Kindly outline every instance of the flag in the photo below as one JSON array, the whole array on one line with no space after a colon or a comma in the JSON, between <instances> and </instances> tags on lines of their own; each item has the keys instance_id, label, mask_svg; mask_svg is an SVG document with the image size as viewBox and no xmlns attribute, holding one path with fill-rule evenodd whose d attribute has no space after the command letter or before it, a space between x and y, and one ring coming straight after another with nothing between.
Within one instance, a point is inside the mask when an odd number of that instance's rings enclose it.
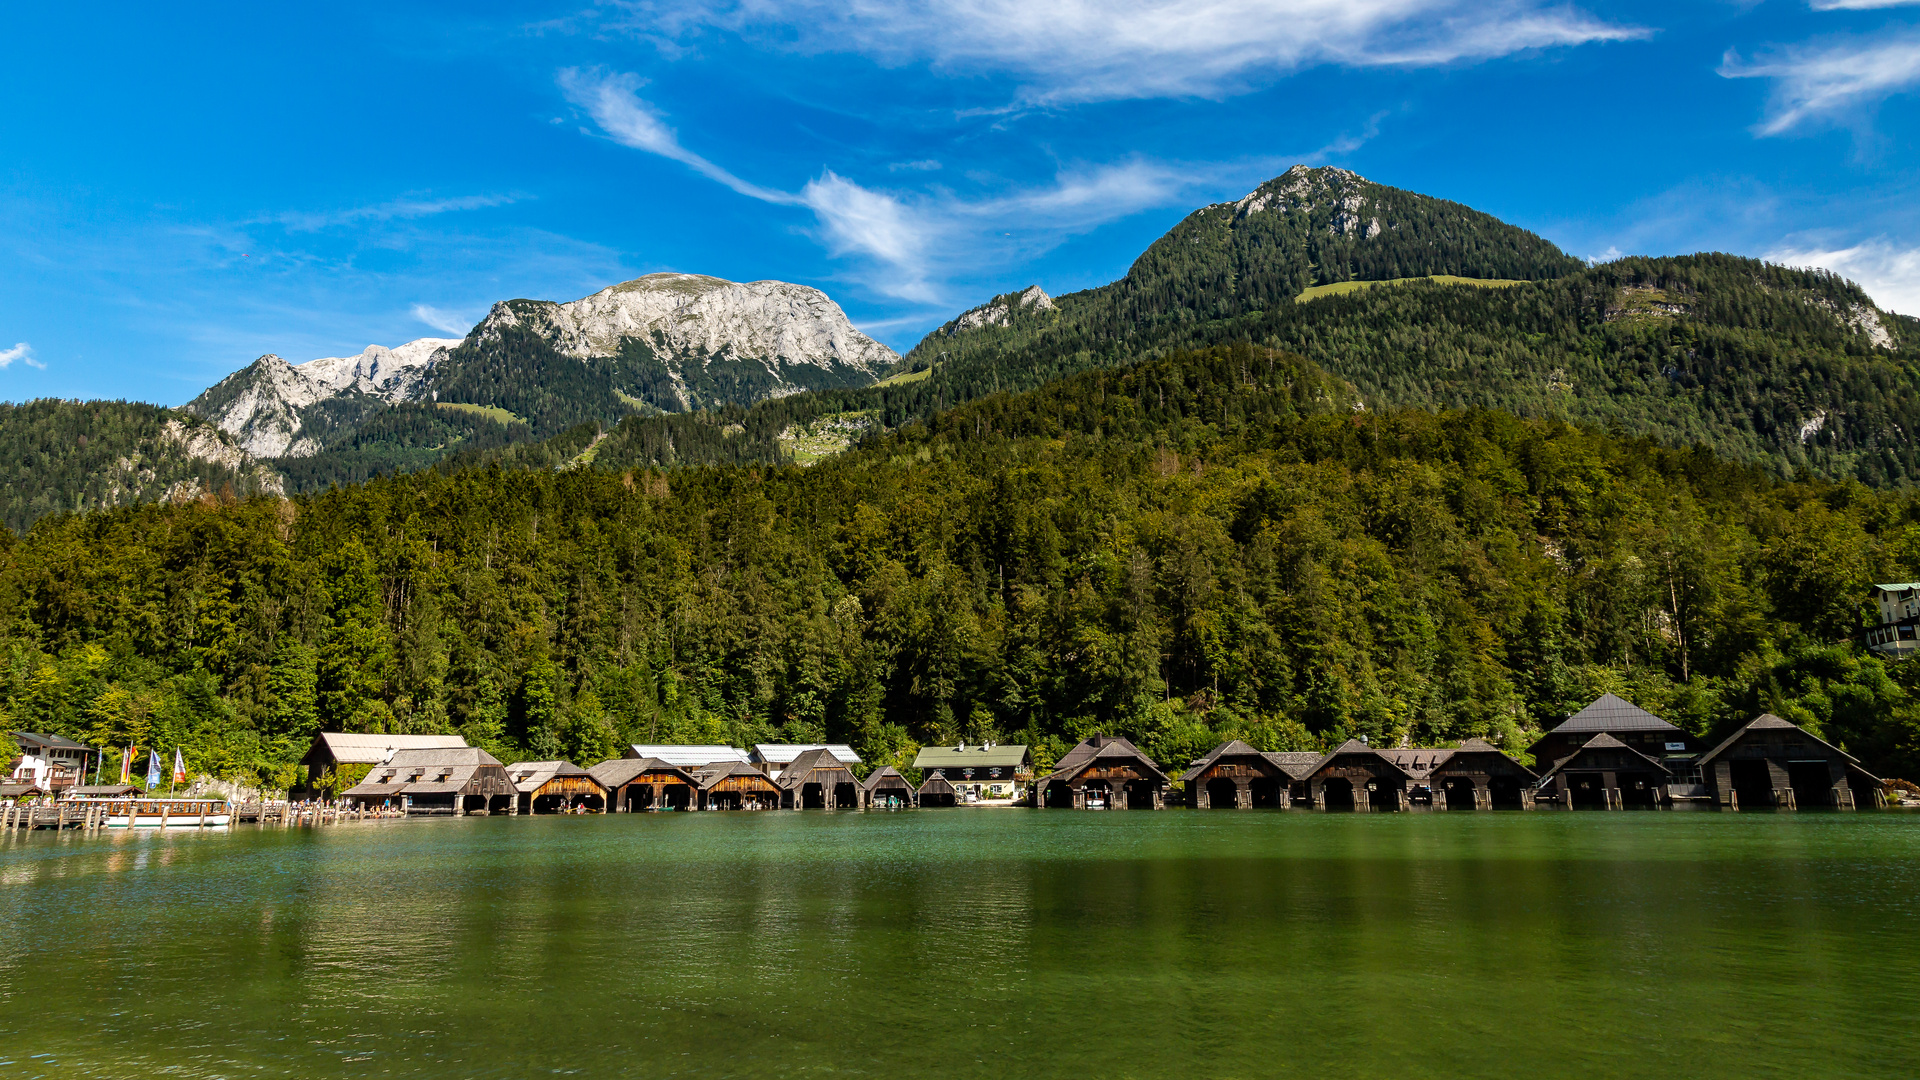
<instances>
[{"instance_id":1,"label":"flag","mask_svg":"<svg viewBox=\"0 0 1920 1080\"><path fill-rule=\"evenodd\" d=\"M148 759L148 767L146 779L146 787L150 790L158 787L162 780L161 764L157 749L149 750Z\"/></svg>"},{"instance_id":2,"label":"flag","mask_svg":"<svg viewBox=\"0 0 1920 1080\"><path fill-rule=\"evenodd\" d=\"M135 754L135 747L130 743L123 753L120 768L119 782L124 785L130 781L132 764Z\"/></svg>"},{"instance_id":3,"label":"flag","mask_svg":"<svg viewBox=\"0 0 1920 1080\"><path fill-rule=\"evenodd\" d=\"M176 748L172 779L173 783L185 783L187 779L186 771L180 749Z\"/></svg>"}]
</instances>

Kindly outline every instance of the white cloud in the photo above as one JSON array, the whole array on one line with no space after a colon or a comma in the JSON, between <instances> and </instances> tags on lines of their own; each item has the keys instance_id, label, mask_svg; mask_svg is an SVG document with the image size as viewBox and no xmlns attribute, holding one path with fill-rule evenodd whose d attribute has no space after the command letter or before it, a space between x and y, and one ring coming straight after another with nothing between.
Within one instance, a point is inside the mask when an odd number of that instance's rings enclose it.
<instances>
[{"instance_id":1,"label":"white cloud","mask_svg":"<svg viewBox=\"0 0 1920 1080\"><path fill-rule=\"evenodd\" d=\"M1755 129L1761 135L1776 135L1813 120L1857 120L1861 112L1883 99L1920 83L1920 38L1909 34L1886 40L1851 40L1823 47L1799 46L1744 62L1729 49L1718 72L1726 78L1767 78L1775 80L1768 118Z\"/></svg>"},{"instance_id":2,"label":"white cloud","mask_svg":"<svg viewBox=\"0 0 1920 1080\"><path fill-rule=\"evenodd\" d=\"M888 168L890 172L909 171L933 171L940 170L943 166L940 161L933 159L924 159L920 160L889 163Z\"/></svg>"},{"instance_id":3,"label":"white cloud","mask_svg":"<svg viewBox=\"0 0 1920 1080\"><path fill-rule=\"evenodd\" d=\"M636 95L641 82L633 75L585 73L570 68L559 75L562 89L613 141L685 164L740 194L769 203L807 208L815 217L814 235L836 256L856 256L882 265L866 282L887 295L923 303L938 303L937 280L951 259L981 257L982 237L998 237L1002 248L1045 246L1064 236L1169 201L1193 185L1186 176L1167 166L1144 161L1062 171L1051 185L972 201L946 193L902 194L870 189L827 169L794 194L750 182L683 146L658 109Z\"/></svg>"},{"instance_id":4,"label":"white cloud","mask_svg":"<svg viewBox=\"0 0 1920 1080\"><path fill-rule=\"evenodd\" d=\"M464 337L479 320L423 304L414 304L409 311L415 319L428 326L440 330L449 335Z\"/></svg>"},{"instance_id":5,"label":"white cloud","mask_svg":"<svg viewBox=\"0 0 1920 1080\"><path fill-rule=\"evenodd\" d=\"M1767 261L1790 266L1815 267L1830 270L1856 282L1884 309L1920 317L1920 248L1901 247L1884 237L1845 248L1831 249L1785 247L1767 253L1764 257Z\"/></svg>"},{"instance_id":6,"label":"white cloud","mask_svg":"<svg viewBox=\"0 0 1920 1080\"><path fill-rule=\"evenodd\" d=\"M1810 7L1817 11L1848 10L1866 10L1879 9L1920 4L1920 0L1810 0Z\"/></svg>"},{"instance_id":7,"label":"white cloud","mask_svg":"<svg viewBox=\"0 0 1920 1080\"><path fill-rule=\"evenodd\" d=\"M948 71L1005 73L1022 82L1021 99L1040 105L1171 96L1217 96L1318 64L1421 67L1490 59L1528 50L1643 38L1647 30L1602 21L1573 7L1521 0L1048 0L734 0L733 4L678 0L628 0L629 23L649 37L681 35L696 27L718 27L816 53L856 52L887 64L923 62Z\"/></svg>"},{"instance_id":8,"label":"white cloud","mask_svg":"<svg viewBox=\"0 0 1920 1080\"><path fill-rule=\"evenodd\" d=\"M446 213L488 208L510 204L518 200L515 196L493 195L477 195L436 199L404 197L379 204L336 211L312 212L286 212L270 219L293 232L312 232L325 228L362 223L417 219Z\"/></svg>"},{"instance_id":9,"label":"white cloud","mask_svg":"<svg viewBox=\"0 0 1920 1080\"><path fill-rule=\"evenodd\" d=\"M21 341L11 348L0 350L0 371L8 368L16 361L22 362L27 366L42 370L46 368L45 364L33 358L31 345Z\"/></svg>"}]
</instances>

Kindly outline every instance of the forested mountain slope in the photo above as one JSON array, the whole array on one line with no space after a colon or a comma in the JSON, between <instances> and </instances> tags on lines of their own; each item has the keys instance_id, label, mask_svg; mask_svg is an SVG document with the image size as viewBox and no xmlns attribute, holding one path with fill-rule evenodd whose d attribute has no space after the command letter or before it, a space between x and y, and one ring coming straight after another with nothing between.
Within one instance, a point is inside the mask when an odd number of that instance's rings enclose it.
<instances>
[{"instance_id":1,"label":"forested mountain slope","mask_svg":"<svg viewBox=\"0 0 1920 1080\"><path fill-rule=\"evenodd\" d=\"M240 497L282 491L279 475L250 458L223 433L193 417L153 405L115 401L84 402L44 399L21 404L0 403L0 470L4 470L4 494L0 500L5 528L21 531L46 514L96 510L163 498Z\"/></svg>"},{"instance_id":2,"label":"forested mountain slope","mask_svg":"<svg viewBox=\"0 0 1920 1080\"><path fill-rule=\"evenodd\" d=\"M1174 765L1231 734L1268 749L1321 747L1361 733L1380 743L1486 737L1512 749L1602 690L1615 690L1705 735L1769 710L1808 725L1893 776L1920 768L1920 665L1888 666L1853 644L1869 582L1920 575L1920 503L1911 491L1779 478L1706 452L1489 411L1356 408L1355 391L1302 359L1241 345L1080 373L1030 393L996 394L878 437L814 467L426 471L285 501L148 506L46 520L23 539L0 538L0 703L10 724L108 744L184 745L195 768L284 777L316 729L458 730L498 754L595 761L631 741L851 740L871 762L907 762L915 744L986 739L1033 742L1041 766L1094 730L1124 733Z\"/></svg>"},{"instance_id":3,"label":"forested mountain slope","mask_svg":"<svg viewBox=\"0 0 1920 1080\"><path fill-rule=\"evenodd\" d=\"M853 413L874 428L896 426L989 393L1030 388L1063 375L1180 349L1243 341L1299 353L1354 385L1365 407L1485 407L1594 424L1679 445L1701 444L1785 476L1798 470L1878 484L1911 483L1920 470L1910 433L1920 429L1920 322L1879 311L1859 288L1835 276L1716 254L1620 261L1588 268L1533 235L1465 207L1369 183L1343 170L1296 168L1238 201L1200 209L1148 248L1123 280L1056 299L1035 288L994 298L930 334L876 387L806 395L694 416L628 419L595 458L602 467L781 460L795 432L825 416Z\"/></svg>"}]
</instances>

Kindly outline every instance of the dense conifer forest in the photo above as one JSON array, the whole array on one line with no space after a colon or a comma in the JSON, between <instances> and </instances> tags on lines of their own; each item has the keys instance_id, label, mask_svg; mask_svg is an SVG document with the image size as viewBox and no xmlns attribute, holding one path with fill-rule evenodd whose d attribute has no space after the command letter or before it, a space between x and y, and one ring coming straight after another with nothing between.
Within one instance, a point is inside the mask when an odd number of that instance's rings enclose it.
<instances>
[{"instance_id":1,"label":"dense conifer forest","mask_svg":"<svg viewBox=\"0 0 1920 1080\"><path fill-rule=\"evenodd\" d=\"M1893 776L1920 766L1920 667L1885 664L1856 645L1871 581L1920 577L1920 503L1909 489L1804 477L1653 439L1486 409L1379 408L1307 359L1242 343L1084 371L1024 393L999 393L904 424L818 466L433 469L295 497L151 505L44 518L23 536L0 532L0 703L8 726L66 734L96 745L183 746L194 769L284 785L315 730L457 731L500 756L600 761L629 741L849 740L873 763L907 764L917 744L984 739L1032 742L1040 766L1092 731L1122 732L1171 765L1234 735L1267 749L1321 748L1352 735L1435 744L1477 735L1516 751L1569 710L1610 689L1708 737L1767 709L1799 722Z\"/></svg>"}]
</instances>

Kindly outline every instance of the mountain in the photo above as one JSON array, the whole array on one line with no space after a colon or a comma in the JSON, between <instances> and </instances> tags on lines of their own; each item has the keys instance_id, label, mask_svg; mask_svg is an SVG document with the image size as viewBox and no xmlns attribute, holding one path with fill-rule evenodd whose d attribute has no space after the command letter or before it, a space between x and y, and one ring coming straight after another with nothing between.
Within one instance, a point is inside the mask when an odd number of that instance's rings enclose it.
<instances>
[{"instance_id":1,"label":"mountain","mask_svg":"<svg viewBox=\"0 0 1920 1080\"><path fill-rule=\"evenodd\" d=\"M183 407L233 435L255 457L279 459L301 487L359 479L378 471L420 467L457 448L472 450L555 433L580 423L612 424L634 412L677 412L784 397L808 390L868 385L899 358L889 349L858 331L827 295L809 287L774 281L736 283L700 274L653 274L565 303L519 299L498 302L465 339L425 338L390 349L371 345L358 356L325 358L294 365L270 354L226 378Z\"/></svg>"},{"instance_id":2,"label":"mountain","mask_svg":"<svg viewBox=\"0 0 1920 1080\"><path fill-rule=\"evenodd\" d=\"M195 417L153 405L114 401L85 402L44 399L17 405L0 403L0 472L6 476L5 493L0 498L0 518L8 529L23 531L48 514L93 511L157 500L190 501L284 493L279 474L256 460L225 433Z\"/></svg>"}]
</instances>

